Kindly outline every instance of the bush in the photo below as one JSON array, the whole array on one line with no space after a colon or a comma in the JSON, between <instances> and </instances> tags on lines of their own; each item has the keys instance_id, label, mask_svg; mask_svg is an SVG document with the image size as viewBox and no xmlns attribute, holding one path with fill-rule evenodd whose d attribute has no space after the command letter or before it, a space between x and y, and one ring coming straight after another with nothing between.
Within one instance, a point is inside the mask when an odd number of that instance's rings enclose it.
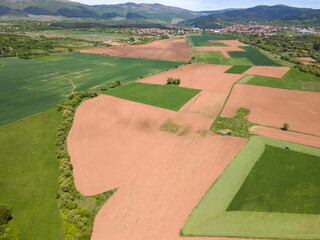
<instances>
[{"instance_id":1,"label":"bush","mask_svg":"<svg viewBox=\"0 0 320 240\"><path fill-rule=\"evenodd\" d=\"M121 86L121 81L120 80L116 80L111 86L111 88L115 88L119 86Z\"/></svg>"},{"instance_id":2,"label":"bush","mask_svg":"<svg viewBox=\"0 0 320 240\"><path fill-rule=\"evenodd\" d=\"M76 203L75 203L72 201L67 204L67 208L71 210L78 208L77 207Z\"/></svg>"},{"instance_id":3,"label":"bush","mask_svg":"<svg viewBox=\"0 0 320 240\"><path fill-rule=\"evenodd\" d=\"M180 79L174 79L171 77L170 76L167 80L167 84L180 85Z\"/></svg>"},{"instance_id":4,"label":"bush","mask_svg":"<svg viewBox=\"0 0 320 240\"><path fill-rule=\"evenodd\" d=\"M103 85L102 87L101 85L101 91L107 91L107 86Z\"/></svg>"},{"instance_id":5,"label":"bush","mask_svg":"<svg viewBox=\"0 0 320 240\"><path fill-rule=\"evenodd\" d=\"M1 204L0 207L0 225L6 224L12 217L11 214L11 210L9 206Z\"/></svg>"},{"instance_id":6,"label":"bush","mask_svg":"<svg viewBox=\"0 0 320 240\"><path fill-rule=\"evenodd\" d=\"M288 123L284 123L283 126L282 130L283 130L287 131L289 128L289 124Z\"/></svg>"},{"instance_id":7,"label":"bush","mask_svg":"<svg viewBox=\"0 0 320 240\"><path fill-rule=\"evenodd\" d=\"M90 217L91 214L88 209L84 208L83 208L79 210L79 213L82 218L85 217Z\"/></svg>"}]
</instances>

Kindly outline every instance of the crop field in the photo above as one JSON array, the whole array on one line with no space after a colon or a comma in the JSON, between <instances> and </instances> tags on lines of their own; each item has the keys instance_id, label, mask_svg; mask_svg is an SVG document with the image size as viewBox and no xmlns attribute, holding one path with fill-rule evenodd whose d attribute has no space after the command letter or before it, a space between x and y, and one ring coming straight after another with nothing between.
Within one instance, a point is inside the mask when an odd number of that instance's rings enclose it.
<instances>
[{"instance_id":1,"label":"crop field","mask_svg":"<svg viewBox=\"0 0 320 240\"><path fill-rule=\"evenodd\" d=\"M258 66L281 66L280 64L274 61L262 53L259 49L252 47L240 47L246 51L240 52L228 52L229 55L233 58L245 58L249 60L253 65Z\"/></svg>"},{"instance_id":2,"label":"crop field","mask_svg":"<svg viewBox=\"0 0 320 240\"><path fill-rule=\"evenodd\" d=\"M248 70L251 66L245 66L239 65L235 65L225 72L226 73L241 74L242 74Z\"/></svg>"},{"instance_id":3,"label":"crop field","mask_svg":"<svg viewBox=\"0 0 320 240\"><path fill-rule=\"evenodd\" d=\"M261 86L286 89L293 90L309 91L318 92L320 91L320 77L310 74L301 72L298 68L293 68L288 71L289 72L282 77L284 78L276 78L261 76L250 76L250 78L246 78L240 81L239 83Z\"/></svg>"},{"instance_id":4,"label":"crop field","mask_svg":"<svg viewBox=\"0 0 320 240\"><path fill-rule=\"evenodd\" d=\"M297 213L314 214L320 214L320 206L318 202L320 191L319 171L320 169L320 160L319 156L302 153L272 146L266 145L263 153L251 171L247 178L226 211L246 211L269 212Z\"/></svg>"},{"instance_id":5,"label":"crop field","mask_svg":"<svg viewBox=\"0 0 320 240\"><path fill-rule=\"evenodd\" d=\"M254 136L250 140L226 169L201 200L187 221L181 232L185 236L213 236L253 238L278 238L301 239L319 239L320 231L317 227L320 223L320 209L318 204L320 185L318 176L320 169L320 149L305 146L293 143L261 137ZM291 150L283 148L287 145ZM310 227L311 222L316 227Z\"/></svg>"},{"instance_id":6,"label":"crop field","mask_svg":"<svg viewBox=\"0 0 320 240\"><path fill-rule=\"evenodd\" d=\"M244 58L225 58L220 51L196 51L192 54L196 57L196 61L200 63L212 64L225 65L234 65L249 66L253 66L253 65L248 59Z\"/></svg>"},{"instance_id":7,"label":"crop field","mask_svg":"<svg viewBox=\"0 0 320 240\"><path fill-rule=\"evenodd\" d=\"M0 202L8 204L12 206L14 210L14 219L20 230L22 240L37 239L63 239L62 219L59 213L58 203L55 197L58 190L58 184L59 170L55 152L55 145L57 128L61 121L60 113L54 109L5 126L0 126L0 173L1 177L0 182L1 189L0 194Z\"/></svg>"},{"instance_id":8,"label":"crop field","mask_svg":"<svg viewBox=\"0 0 320 240\"><path fill-rule=\"evenodd\" d=\"M187 36L187 38L192 47L205 46L228 46L225 44L220 44L208 42L211 40L231 40L229 39L224 37L208 35L202 35L200 36Z\"/></svg>"},{"instance_id":9,"label":"crop field","mask_svg":"<svg viewBox=\"0 0 320 240\"><path fill-rule=\"evenodd\" d=\"M0 70L1 79L0 98L0 110L3 114L0 117L0 125L6 124L31 115L48 110L64 100L65 96L69 94L73 91L81 91L99 88L102 85L111 85L115 80L119 80L123 83L135 80L168 70L184 64L180 62L142 59L112 57L92 54L72 53L60 56L56 55L40 57L35 58L39 60L23 60L16 58L4 58L1 63Z\"/></svg>"},{"instance_id":10,"label":"crop field","mask_svg":"<svg viewBox=\"0 0 320 240\"><path fill-rule=\"evenodd\" d=\"M197 62L212 64L230 65L251 66L282 66L278 61L274 61L259 50L255 48L251 47L239 47L246 51L227 51L231 58L225 58L220 51L194 51L193 54L196 58Z\"/></svg>"},{"instance_id":11,"label":"crop field","mask_svg":"<svg viewBox=\"0 0 320 240\"><path fill-rule=\"evenodd\" d=\"M135 82L114 89L108 90L107 94L109 95L128 100L146 104L154 106L171 110L177 111L191 99L201 91L196 89L184 88L176 86L168 85L163 85L140 83Z\"/></svg>"}]
</instances>

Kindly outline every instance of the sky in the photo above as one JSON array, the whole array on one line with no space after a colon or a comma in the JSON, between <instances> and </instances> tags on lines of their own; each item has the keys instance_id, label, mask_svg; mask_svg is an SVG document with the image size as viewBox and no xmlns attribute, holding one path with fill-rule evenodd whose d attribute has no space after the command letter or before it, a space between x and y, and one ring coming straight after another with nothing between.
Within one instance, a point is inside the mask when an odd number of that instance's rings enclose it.
<instances>
[{"instance_id":1,"label":"sky","mask_svg":"<svg viewBox=\"0 0 320 240\"><path fill-rule=\"evenodd\" d=\"M320 0L221 0L161 0L103 0L72 0L78 2L90 5L101 4L114 4L125 3L129 1L137 3L159 3L165 5L178 7L196 11L205 10L215 10L229 8L247 8L252 7L258 5L273 5L282 4L296 7L300 7L320 9Z\"/></svg>"}]
</instances>

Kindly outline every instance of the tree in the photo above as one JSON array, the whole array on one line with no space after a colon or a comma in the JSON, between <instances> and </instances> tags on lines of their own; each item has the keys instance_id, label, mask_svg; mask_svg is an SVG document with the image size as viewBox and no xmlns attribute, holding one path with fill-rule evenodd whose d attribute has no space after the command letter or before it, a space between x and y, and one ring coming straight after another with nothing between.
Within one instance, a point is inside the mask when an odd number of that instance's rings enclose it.
<instances>
[{"instance_id":1,"label":"tree","mask_svg":"<svg viewBox=\"0 0 320 240\"><path fill-rule=\"evenodd\" d=\"M115 88L119 86L121 86L121 81L120 80L116 80L111 86L111 88Z\"/></svg>"},{"instance_id":2,"label":"tree","mask_svg":"<svg viewBox=\"0 0 320 240\"><path fill-rule=\"evenodd\" d=\"M107 86L103 85L102 87L101 85L101 91L106 91L107 90Z\"/></svg>"},{"instance_id":3,"label":"tree","mask_svg":"<svg viewBox=\"0 0 320 240\"><path fill-rule=\"evenodd\" d=\"M11 213L9 207L9 206L4 205L0 205L0 225L2 225L6 223L12 218Z\"/></svg>"},{"instance_id":4,"label":"tree","mask_svg":"<svg viewBox=\"0 0 320 240\"><path fill-rule=\"evenodd\" d=\"M289 128L289 124L288 123L284 123L283 126L282 130L283 130L287 131Z\"/></svg>"},{"instance_id":5,"label":"tree","mask_svg":"<svg viewBox=\"0 0 320 240\"><path fill-rule=\"evenodd\" d=\"M320 50L320 42L314 42L313 47L315 50Z\"/></svg>"}]
</instances>

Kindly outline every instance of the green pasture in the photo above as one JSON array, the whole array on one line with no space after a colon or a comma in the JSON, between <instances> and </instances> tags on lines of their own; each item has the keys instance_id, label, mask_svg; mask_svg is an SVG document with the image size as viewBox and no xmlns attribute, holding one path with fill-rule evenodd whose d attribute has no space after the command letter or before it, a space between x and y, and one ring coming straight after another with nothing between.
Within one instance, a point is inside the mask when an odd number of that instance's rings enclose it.
<instances>
[{"instance_id":1,"label":"green pasture","mask_svg":"<svg viewBox=\"0 0 320 240\"><path fill-rule=\"evenodd\" d=\"M102 85L110 85L116 80L120 80L124 83L162 72L184 64L183 62L178 62L146 59L113 57L94 54L76 53L61 55L57 55L38 57L31 60L23 60L16 58L3 58L0 67L0 109L1 113L0 120L0 126L34 114L45 111L64 101L65 97L73 91L82 91L99 88Z\"/></svg>"},{"instance_id":2,"label":"green pasture","mask_svg":"<svg viewBox=\"0 0 320 240\"><path fill-rule=\"evenodd\" d=\"M269 55L268 56L263 53L258 49L253 47L240 47L246 50L241 52L237 51L228 52L231 58L225 58L220 51L194 51L193 54L196 58L197 62L205 63L210 64L231 65L242 66L244 69L244 66L282 66L281 61Z\"/></svg>"},{"instance_id":3,"label":"green pasture","mask_svg":"<svg viewBox=\"0 0 320 240\"><path fill-rule=\"evenodd\" d=\"M171 110L177 111L196 95L201 91L196 89L184 88L178 86L172 85L164 85L150 84L140 83L134 82L114 89L108 90L106 94L120 98L154 106Z\"/></svg>"},{"instance_id":4,"label":"green pasture","mask_svg":"<svg viewBox=\"0 0 320 240\"><path fill-rule=\"evenodd\" d=\"M231 58L245 58L249 60L253 65L258 66L281 66L280 64L274 61L262 53L259 49L252 47L239 47L241 48L245 50L246 51L241 52L233 51L227 53L229 54Z\"/></svg>"},{"instance_id":5,"label":"green pasture","mask_svg":"<svg viewBox=\"0 0 320 240\"><path fill-rule=\"evenodd\" d=\"M189 43L190 43L192 47L203 46L228 46L225 44L220 44L220 45L216 43L211 43L208 41L213 40L230 40L230 39L223 37L219 36L207 35L203 35L199 36L187 36L187 39Z\"/></svg>"},{"instance_id":6,"label":"green pasture","mask_svg":"<svg viewBox=\"0 0 320 240\"><path fill-rule=\"evenodd\" d=\"M309 91L318 92L320 91L320 77L316 76L312 74L305 73L296 68L292 68L285 74L283 78L276 78L261 76L248 76L240 80L239 83L261 86L286 89L293 90Z\"/></svg>"},{"instance_id":7,"label":"green pasture","mask_svg":"<svg viewBox=\"0 0 320 240\"><path fill-rule=\"evenodd\" d=\"M240 74L242 74L248 70L248 69L252 67L250 66L244 66L240 65L237 65L233 66L224 73Z\"/></svg>"},{"instance_id":8,"label":"green pasture","mask_svg":"<svg viewBox=\"0 0 320 240\"><path fill-rule=\"evenodd\" d=\"M244 58L225 58L222 54L221 52L215 51L194 51L193 54L193 56L195 56L197 62L209 64L228 65L234 65L249 66L253 66L253 65L248 59Z\"/></svg>"},{"instance_id":9,"label":"green pasture","mask_svg":"<svg viewBox=\"0 0 320 240\"><path fill-rule=\"evenodd\" d=\"M320 239L320 231L318 227L320 223L319 206L318 202L320 190L319 174L320 168L320 149L310 147L284 141L257 136L253 136L215 182L192 212L181 231L181 236L222 237L289 239ZM283 150L286 145L291 150Z\"/></svg>"},{"instance_id":10,"label":"green pasture","mask_svg":"<svg viewBox=\"0 0 320 240\"><path fill-rule=\"evenodd\" d=\"M255 165L244 183L228 207L227 211L245 211L268 212L296 213L315 214L320 214L320 206L319 202L320 194L320 181L319 177L320 165L320 157L316 156L276 147L266 145L265 150Z\"/></svg>"},{"instance_id":11,"label":"green pasture","mask_svg":"<svg viewBox=\"0 0 320 240\"><path fill-rule=\"evenodd\" d=\"M56 197L58 186L59 169L55 153L55 145L57 128L61 121L61 114L54 109L43 113L0 127L0 177L0 202L11 205L13 208L14 219L18 226L21 234L20 239L25 240L44 240L42 239L55 240L64 239L63 233L62 222Z\"/></svg>"}]
</instances>

